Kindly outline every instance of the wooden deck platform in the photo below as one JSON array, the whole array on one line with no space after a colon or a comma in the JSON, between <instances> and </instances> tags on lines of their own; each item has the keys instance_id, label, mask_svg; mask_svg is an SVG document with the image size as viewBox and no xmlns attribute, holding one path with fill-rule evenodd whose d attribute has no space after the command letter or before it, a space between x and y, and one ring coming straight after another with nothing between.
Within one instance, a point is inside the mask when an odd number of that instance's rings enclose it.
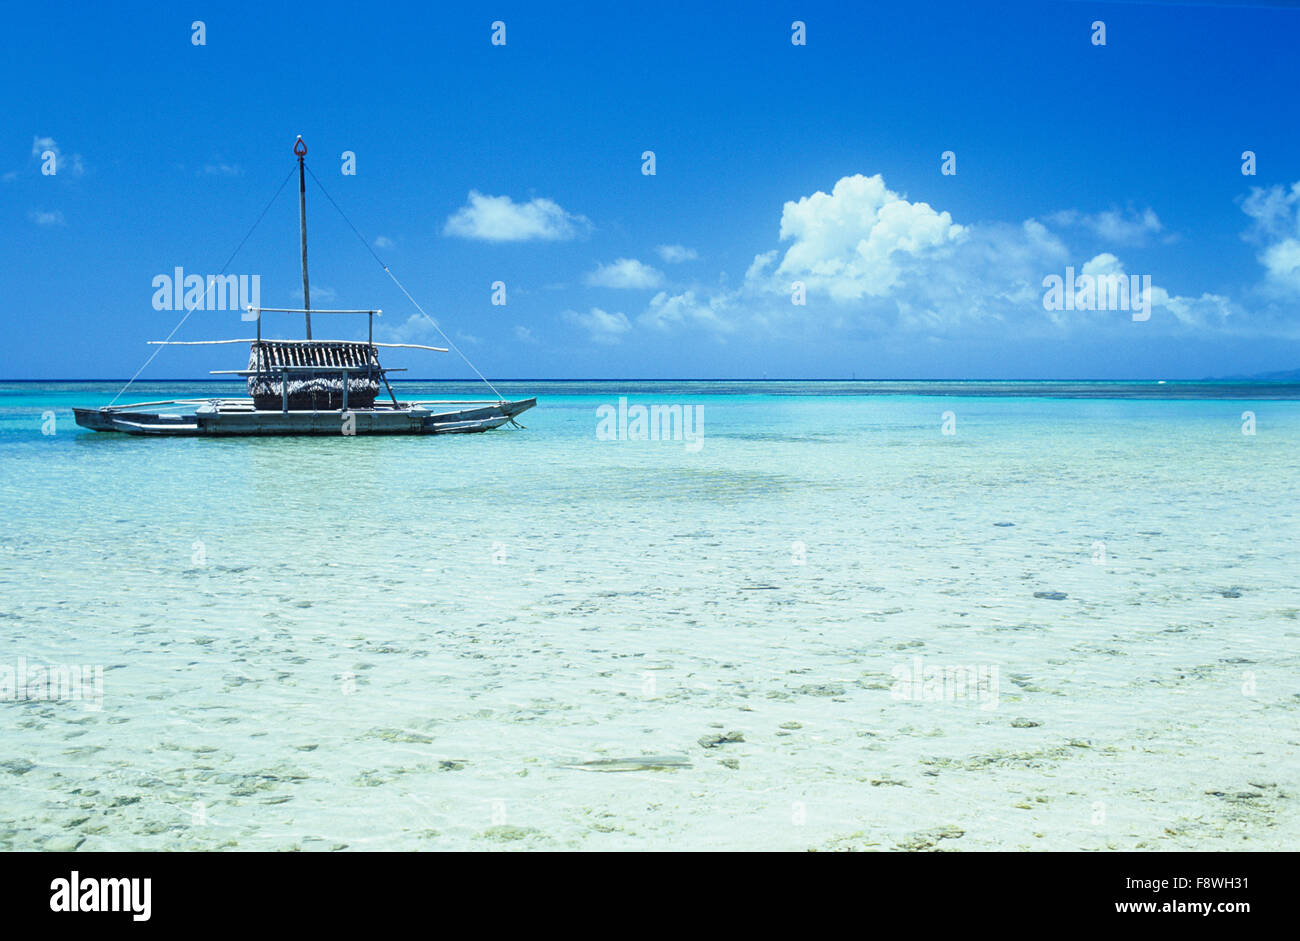
<instances>
[{"instance_id":1,"label":"wooden deck platform","mask_svg":"<svg viewBox=\"0 0 1300 941\"><path fill-rule=\"evenodd\" d=\"M219 436L378 435L421 435L477 433L497 428L537 404L535 397L523 400L492 402L408 402L347 410L265 410L255 408L251 399L157 402L92 409L74 409L77 425L94 430L139 435L178 437Z\"/></svg>"}]
</instances>

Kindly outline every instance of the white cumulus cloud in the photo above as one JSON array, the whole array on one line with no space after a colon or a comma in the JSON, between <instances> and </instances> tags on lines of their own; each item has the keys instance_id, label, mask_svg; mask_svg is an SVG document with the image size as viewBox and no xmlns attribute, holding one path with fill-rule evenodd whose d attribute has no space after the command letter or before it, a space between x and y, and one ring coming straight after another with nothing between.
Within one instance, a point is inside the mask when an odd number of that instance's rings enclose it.
<instances>
[{"instance_id":1,"label":"white cumulus cloud","mask_svg":"<svg viewBox=\"0 0 1300 941\"><path fill-rule=\"evenodd\" d=\"M1204 292L1198 297L1172 295L1164 288L1153 284L1150 289L1150 306L1154 312L1165 312L1181 325L1202 328L1208 327L1219 328L1226 326L1235 311L1235 304L1225 296ZM1113 253L1103 252L1085 263L1080 270L1080 274L1104 277L1131 277L1123 264Z\"/></svg>"},{"instance_id":2,"label":"white cumulus cloud","mask_svg":"<svg viewBox=\"0 0 1300 941\"><path fill-rule=\"evenodd\" d=\"M1289 310L1300 291L1300 184L1253 191L1242 207L1255 223L1247 237L1258 244L1264 281L1244 287L1272 304L1247 308L1240 300L1212 290L1177 294L1141 264L1131 271L1120 259L1125 246L1136 252L1155 240L1168 241L1168 233L1154 209L1063 212L1017 222L985 221L956 222L948 212L889 189L881 175L841 177L828 192L818 191L783 205L778 244L761 248L739 282L720 273L716 282L658 291L634 320L637 327L669 332L709 332L721 339L738 332L809 343L815 337L908 335L930 339L968 337L1060 338L1098 329L1140 329L1146 334L1193 330L1209 333L1300 335ZM1068 267L1083 275L1136 277L1153 315L1136 326L1128 309L1044 309L1047 278L1065 276ZM620 316L611 330L621 335L631 326Z\"/></svg>"},{"instance_id":3,"label":"white cumulus cloud","mask_svg":"<svg viewBox=\"0 0 1300 941\"><path fill-rule=\"evenodd\" d=\"M621 258L608 265L600 265L586 276L585 280L588 285L613 288L632 289L648 289L656 287L663 281L663 273L635 259Z\"/></svg>"},{"instance_id":4,"label":"white cumulus cloud","mask_svg":"<svg viewBox=\"0 0 1300 941\"><path fill-rule=\"evenodd\" d=\"M903 277L905 270L937 249L962 240L964 227L954 224L948 212L937 212L925 202L913 203L887 188L880 174L868 178L860 174L840 179L829 194L820 191L784 206L780 229L780 240L793 242L775 271L787 281L801 280L812 289L824 290L837 301L888 294Z\"/></svg>"},{"instance_id":5,"label":"white cumulus cloud","mask_svg":"<svg viewBox=\"0 0 1300 941\"><path fill-rule=\"evenodd\" d=\"M1267 247L1260 255L1260 261L1265 266L1267 278L1274 284L1300 293L1300 241L1295 238L1286 238Z\"/></svg>"},{"instance_id":6,"label":"white cumulus cloud","mask_svg":"<svg viewBox=\"0 0 1300 941\"><path fill-rule=\"evenodd\" d=\"M590 222L583 216L569 213L551 199L535 198L525 203L516 203L508 196L488 196L473 190L469 193L467 204L449 217L444 228L444 234L464 238L500 242L536 240L565 240L574 238L590 229Z\"/></svg>"}]
</instances>

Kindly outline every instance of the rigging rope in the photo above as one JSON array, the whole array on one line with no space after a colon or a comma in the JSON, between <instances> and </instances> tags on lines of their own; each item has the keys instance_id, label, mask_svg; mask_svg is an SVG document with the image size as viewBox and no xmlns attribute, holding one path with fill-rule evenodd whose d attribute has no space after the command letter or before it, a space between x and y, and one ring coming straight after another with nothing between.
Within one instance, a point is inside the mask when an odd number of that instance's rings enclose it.
<instances>
[{"instance_id":1,"label":"rigging rope","mask_svg":"<svg viewBox=\"0 0 1300 941\"><path fill-rule=\"evenodd\" d=\"M109 408L115 404L172 338L198 306L188 308L181 319L167 336L164 342L155 349L109 404ZM290 170L253 225L231 254L217 277L224 276L233 260L256 229L291 177L296 166ZM204 294L204 305L206 305L207 295L216 285L216 278L210 278Z\"/></svg>"},{"instance_id":2,"label":"rigging rope","mask_svg":"<svg viewBox=\"0 0 1300 941\"><path fill-rule=\"evenodd\" d=\"M375 252L368 241L360 233L313 172L309 166L305 168L325 196L388 276L413 305L438 332L451 349L457 353L479 378L503 402L507 401L504 396L469 359L442 329L438 323L423 309Z\"/></svg>"}]
</instances>

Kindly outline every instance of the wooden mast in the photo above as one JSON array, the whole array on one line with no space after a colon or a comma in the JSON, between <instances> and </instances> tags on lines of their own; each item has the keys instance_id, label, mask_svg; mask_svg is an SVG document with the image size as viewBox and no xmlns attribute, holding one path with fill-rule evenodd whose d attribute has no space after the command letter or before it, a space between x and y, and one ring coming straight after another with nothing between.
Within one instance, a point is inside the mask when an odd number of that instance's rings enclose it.
<instances>
[{"instance_id":1,"label":"wooden mast","mask_svg":"<svg viewBox=\"0 0 1300 941\"><path fill-rule=\"evenodd\" d=\"M305 174L304 159L307 149L303 138L299 134L293 150L298 159L300 184L299 191L301 258L302 276L306 333L306 339L312 339L307 255L307 238L305 208Z\"/></svg>"}]
</instances>

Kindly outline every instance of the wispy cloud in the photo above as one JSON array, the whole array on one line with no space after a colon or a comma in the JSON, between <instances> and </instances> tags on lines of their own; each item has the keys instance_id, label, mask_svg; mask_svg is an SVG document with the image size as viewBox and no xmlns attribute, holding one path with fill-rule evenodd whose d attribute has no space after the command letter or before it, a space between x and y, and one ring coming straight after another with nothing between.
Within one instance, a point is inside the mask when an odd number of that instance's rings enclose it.
<instances>
[{"instance_id":1,"label":"wispy cloud","mask_svg":"<svg viewBox=\"0 0 1300 941\"><path fill-rule=\"evenodd\" d=\"M1264 267L1267 286L1286 294L1300 294L1300 181L1288 187L1277 185L1267 188L1254 188L1242 202L1242 209L1253 223L1244 236L1247 240L1263 245L1257 259Z\"/></svg>"},{"instance_id":2,"label":"wispy cloud","mask_svg":"<svg viewBox=\"0 0 1300 941\"><path fill-rule=\"evenodd\" d=\"M402 343L428 343L436 338L440 340L437 330L422 314L412 313L406 320L395 324L388 323L382 324L377 320L375 330L377 338L383 341Z\"/></svg>"},{"instance_id":3,"label":"wispy cloud","mask_svg":"<svg viewBox=\"0 0 1300 941\"><path fill-rule=\"evenodd\" d=\"M374 240L374 247L381 250L391 249L395 247L395 243L394 240L383 235L379 235Z\"/></svg>"},{"instance_id":4,"label":"wispy cloud","mask_svg":"<svg viewBox=\"0 0 1300 941\"><path fill-rule=\"evenodd\" d=\"M1065 210L1044 217L1044 221L1056 227L1063 228L1075 227L1085 229L1110 244L1127 246L1145 244L1149 238L1162 232L1164 227L1154 210L1147 208L1141 211L1112 209L1092 214L1083 213L1076 210Z\"/></svg>"},{"instance_id":5,"label":"wispy cloud","mask_svg":"<svg viewBox=\"0 0 1300 941\"><path fill-rule=\"evenodd\" d=\"M27 213L27 218L32 222L38 225L47 227L56 226L61 226L65 224L65 220L62 212L57 210L51 211L34 209Z\"/></svg>"},{"instance_id":6,"label":"wispy cloud","mask_svg":"<svg viewBox=\"0 0 1300 941\"><path fill-rule=\"evenodd\" d=\"M679 263L698 259L699 255L697 250L676 244L657 246L656 251L665 263Z\"/></svg>"},{"instance_id":7,"label":"wispy cloud","mask_svg":"<svg viewBox=\"0 0 1300 941\"><path fill-rule=\"evenodd\" d=\"M55 175L64 174L79 177L85 174L85 166L82 156L78 153L64 155L61 148L54 138L46 136L34 136L31 153L34 160L43 162L47 153L53 153Z\"/></svg>"},{"instance_id":8,"label":"wispy cloud","mask_svg":"<svg viewBox=\"0 0 1300 941\"><path fill-rule=\"evenodd\" d=\"M590 231L592 223L583 216L568 212L550 199L536 198L524 203L516 203L508 196L488 196L472 190L469 194L467 204L449 217L444 227L444 234L462 238L499 242L538 240L569 240Z\"/></svg>"},{"instance_id":9,"label":"wispy cloud","mask_svg":"<svg viewBox=\"0 0 1300 941\"><path fill-rule=\"evenodd\" d=\"M623 313L609 313L593 306L587 314L569 310L565 311L562 316L567 321L583 328L595 343L615 343L631 330L631 323Z\"/></svg>"},{"instance_id":10,"label":"wispy cloud","mask_svg":"<svg viewBox=\"0 0 1300 941\"><path fill-rule=\"evenodd\" d=\"M723 315L731 300L724 292L711 297L700 297L695 290L688 290L682 293L673 295L661 291L651 299L647 310L637 319L641 323L662 330L686 326L704 327L718 333L730 332L735 326Z\"/></svg>"},{"instance_id":11,"label":"wispy cloud","mask_svg":"<svg viewBox=\"0 0 1300 941\"><path fill-rule=\"evenodd\" d=\"M208 176L231 177L235 177L243 175L243 169L237 164L230 164L222 162L206 164L201 171L201 175Z\"/></svg>"}]
</instances>

